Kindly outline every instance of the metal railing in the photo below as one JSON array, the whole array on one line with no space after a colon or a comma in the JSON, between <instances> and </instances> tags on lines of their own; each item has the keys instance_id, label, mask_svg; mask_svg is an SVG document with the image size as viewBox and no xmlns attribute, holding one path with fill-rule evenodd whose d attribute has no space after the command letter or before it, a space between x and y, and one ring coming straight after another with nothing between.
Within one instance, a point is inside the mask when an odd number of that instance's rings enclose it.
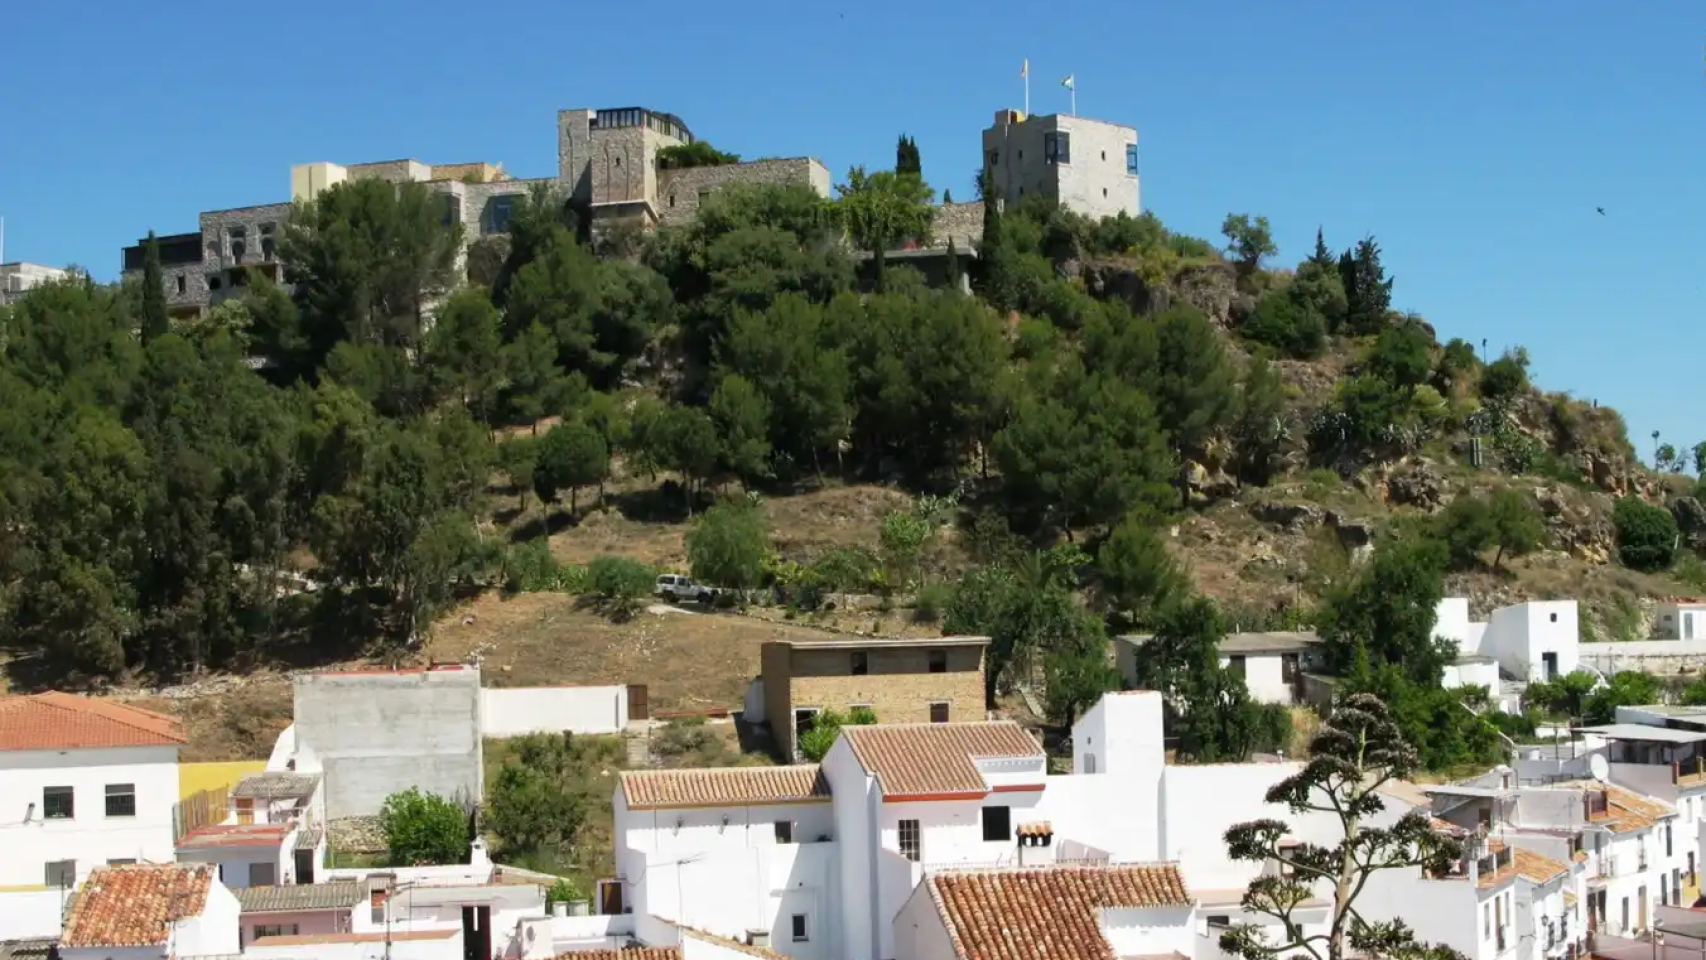
<instances>
[{"instance_id":1,"label":"metal railing","mask_svg":"<svg viewBox=\"0 0 1706 960\"><path fill-rule=\"evenodd\" d=\"M1617 876L1616 865L1616 858L1611 856L1602 855L1599 860L1596 876L1602 879L1607 879Z\"/></svg>"}]
</instances>

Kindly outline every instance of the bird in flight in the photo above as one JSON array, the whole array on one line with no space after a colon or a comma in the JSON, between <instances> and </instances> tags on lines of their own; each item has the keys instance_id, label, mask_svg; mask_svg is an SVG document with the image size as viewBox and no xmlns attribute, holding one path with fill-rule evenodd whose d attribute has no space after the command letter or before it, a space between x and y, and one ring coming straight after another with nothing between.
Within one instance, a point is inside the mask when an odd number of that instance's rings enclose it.
<instances>
[{"instance_id":1,"label":"bird in flight","mask_svg":"<svg viewBox=\"0 0 1706 960\"><path fill-rule=\"evenodd\" d=\"M1597 211L1599 215L1604 216L1606 215L1606 210L1602 207L1596 207L1596 211Z\"/></svg>"}]
</instances>

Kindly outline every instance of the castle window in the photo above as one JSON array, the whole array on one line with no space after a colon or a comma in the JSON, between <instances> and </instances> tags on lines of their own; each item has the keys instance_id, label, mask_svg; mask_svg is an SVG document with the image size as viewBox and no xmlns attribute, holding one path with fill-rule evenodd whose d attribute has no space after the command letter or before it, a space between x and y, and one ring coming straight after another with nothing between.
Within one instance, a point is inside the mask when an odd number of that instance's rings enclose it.
<instances>
[{"instance_id":1,"label":"castle window","mask_svg":"<svg viewBox=\"0 0 1706 960\"><path fill-rule=\"evenodd\" d=\"M178 294L184 294L186 291L186 277L181 274L176 276L176 288Z\"/></svg>"},{"instance_id":2,"label":"castle window","mask_svg":"<svg viewBox=\"0 0 1706 960\"><path fill-rule=\"evenodd\" d=\"M668 206L672 208L676 206L676 199L673 193L668 196Z\"/></svg>"},{"instance_id":3,"label":"castle window","mask_svg":"<svg viewBox=\"0 0 1706 960\"><path fill-rule=\"evenodd\" d=\"M1045 162L1060 164L1066 164L1070 162L1070 133L1063 131L1044 133L1044 146Z\"/></svg>"},{"instance_id":4,"label":"castle window","mask_svg":"<svg viewBox=\"0 0 1706 960\"><path fill-rule=\"evenodd\" d=\"M1138 174L1138 149L1136 144L1128 144L1126 147L1126 159L1127 173L1134 176Z\"/></svg>"}]
</instances>

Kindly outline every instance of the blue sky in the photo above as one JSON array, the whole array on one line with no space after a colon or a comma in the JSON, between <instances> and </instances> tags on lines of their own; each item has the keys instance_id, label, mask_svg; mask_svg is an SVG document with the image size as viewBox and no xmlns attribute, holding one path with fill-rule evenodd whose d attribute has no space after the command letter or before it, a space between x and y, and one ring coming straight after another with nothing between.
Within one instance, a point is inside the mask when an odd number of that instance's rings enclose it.
<instances>
[{"instance_id":1,"label":"blue sky","mask_svg":"<svg viewBox=\"0 0 1706 960\"><path fill-rule=\"evenodd\" d=\"M1582 0L1229 2L919 3L784 2L615 4L426 0L298 6L181 0L146 5L104 0L10 0L0 31L0 215L6 216L6 259L86 265L101 279L115 276L120 247L145 233L194 230L196 211L284 200L291 164L319 160L501 161L520 177L552 174L557 108L644 105L681 115L701 137L746 156L817 155L839 176L850 164L890 165L900 132L916 137L929 181L969 199L980 131L998 108L1021 105L1020 62L1030 58L1034 112L1066 109L1060 76L1077 75L1080 114L1136 125L1142 145L1144 203L1172 228L1212 238L1228 210L1269 215L1286 262L1304 257L1320 224L1336 249L1372 232L1383 245L1398 307L1419 311L1445 336L1529 347L1540 384L1621 408L1644 456L1655 428L1681 446L1706 437L1697 371L1706 354L1706 61L1706 5L1675 0L1613 5Z\"/></svg>"}]
</instances>

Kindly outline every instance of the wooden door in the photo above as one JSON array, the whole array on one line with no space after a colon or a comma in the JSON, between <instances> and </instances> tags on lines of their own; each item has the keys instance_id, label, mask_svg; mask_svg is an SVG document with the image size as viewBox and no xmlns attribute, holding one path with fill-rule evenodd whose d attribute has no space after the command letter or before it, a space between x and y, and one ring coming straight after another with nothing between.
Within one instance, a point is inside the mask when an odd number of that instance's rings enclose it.
<instances>
[{"instance_id":1,"label":"wooden door","mask_svg":"<svg viewBox=\"0 0 1706 960\"><path fill-rule=\"evenodd\" d=\"M632 721L649 719L648 686L641 684L629 684L628 689L628 720Z\"/></svg>"}]
</instances>

